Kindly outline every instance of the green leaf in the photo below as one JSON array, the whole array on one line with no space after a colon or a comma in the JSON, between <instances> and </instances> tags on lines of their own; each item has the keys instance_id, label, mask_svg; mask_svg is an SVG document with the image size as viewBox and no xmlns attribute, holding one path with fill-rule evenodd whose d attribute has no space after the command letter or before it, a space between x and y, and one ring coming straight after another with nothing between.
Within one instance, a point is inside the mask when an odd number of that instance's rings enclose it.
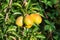
<instances>
[{"instance_id":1,"label":"green leaf","mask_svg":"<svg viewBox=\"0 0 60 40\"><path fill-rule=\"evenodd\" d=\"M1 16L3 17L3 14L1 12L0 15Z\"/></svg>"},{"instance_id":2,"label":"green leaf","mask_svg":"<svg viewBox=\"0 0 60 40\"><path fill-rule=\"evenodd\" d=\"M46 5L47 1L48 0L42 0L41 2L45 3Z\"/></svg>"},{"instance_id":3,"label":"green leaf","mask_svg":"<svg viewBox=\"0 0 60 40\"><path fill-rule=\"evenodd\" d=\"M46 22L44 23L51 24L48 20L43 20Z\"/></svg>"},{"instance_id":4,"label":"green leaf","mask_svg":"<svg viewBox=\"0 0 60 40\"><path fill-rule=\"evenodd\" d=\"M6 0L7 3L9 3L9 0Z\"/></svg>"},{"instance_id":5,"label":"green leaf","mask_svg":"<svg viewBox=\"0 0 60 40\"><path fill-rule=\"evenodd\" d=\"M32 37L31 35L30 40L37 40L37 38L33 36Z\"/></svg>"},{"instance_id":6,"label":"green leaf","mask_svg":"<svg viewBox=\"0 0 60 40\"><path fill-rule=\"evenodd\" d=\"M24 27L23 36L27 36L27 29L25 28Z\"/></svg>"},{"instance_id":7,"label":"green leaf","mask_svg":"<svg viewBox=\"0 0 60 40\"><path fill-rule=\"evenodd\" d=\"M28 9L30 4L31 0L28 0L27 4L28 3L26 7L26 9Z\"/></svg>"},{"instance_id":8,"label":"green leaf","mask_svg":"<svg viewBox=\"0 0 60 40\"><path fill-rule=\"evenodd\" d=\"M53 25L45 25L44 29L45 31L49 31L50 32L55 30L55 26Z\"/></svg>"},{"instance_id":9,"label":"green leaf","mask_svg":"<svg viewBox=\"0 0 60 40\"><path fill-rule=\"evenodd\" d=\"M10 37L6 40L10 40L15 39L16 40L14 36L8 36Z\"/></svg>"},{"instance_id":10,"label":"green leaf","mask_svg":"<svg viewBox=\"0 0 60 40\"><path fill-rule=\"evenodd\" d=\"M35 36L38 38L43 38L44 40L45 36L41 34Z\"/></svg>"},{"instance_id":11,"label":"green leaf","mask_svg":"<svg viewBox=\"0 0 60 40\"><path fill-rule=\"evenodd\" d=\"M41 13L40 12L40 16L44 17L45 16Z\"/></svg>"},{"instance_id":12,"label":"green leaf","mask_svg":"<svg viewBox=\"0 0 60 40\"><path fill-rule=\"evenodd\" d=\"M14 15L19 14L23 14L19 12L14 12L13 16Z\"/></svg>"},{"instance_id":13,"label":"green leaf","mask_svg":"<svg viewBox=\"0 0 60 40\"><path fill-rule=\"evenodd\" d=\"M2 5L2 9L4 9L8 7L8 3L7 5L6 3Z\"/></svg>"},{"instance_id":14,"label":"green leaf","mask_svg":"<svg viewBox=\"0 0 60 40\"><path fill-rule=\"evenodd\" d=\"M33 8L32 9L32 10L36 10L39 11L39 9L35 7Z\"/></svg>"},{"instance_id":15,"label":"green leaf","mask_svg":"<svg viewBox=\"0 0 60 40\"><path fill-rule=\"evenodd\" d=\"M50 29L50 25L45 25L44 29L45 31Z\"/></svg>"},{"instance_id":16,"label":"green leaf","mask_svg":"<svg viewBox=\"0 0 60 40\"><path fill-rule=\"evenodd\" d=\"M16 28L16 26L11 26L13 25L9 26L7 32L16 31L17 26Z\"/></svg>"},{"instance_id":17,"label":"green leaf","mask_svg":"<svg viewBox=\"0 0 60 40\"><path fill-rule=\"evenodd\" d=\"M22 5L18 3L13 3L12 6L17 6L21 8L22 8Z\"/></svg>"},{"instance_id":18,"label":"green leaf","mask_svg":"<svg viewBox=\"0 0 60 40\"><path fill-rule=\"evenodd\" d=\"M52 7L52 5L51 1L48 1L47 4L48 5L51 7Z\"/></svg>"},{"instance_id":19,"label":"green leaf","mask_svg":"<svg viewBox=\"0 0 60 40\"><path fill-rule=\"evenodd\" d=\"M59 36L57 35L53 37L55 40L58 40Z\"/></svg>"},{"instance_id":20,"label":"green leaf","mask_svg":"<svg viewBox=\"0 0 60 40\"><path fill-rule=\"evenodd\" d=\"M35 32L39 30L39 27L36 25L34 25L33 33L34 32Z\"/></svg>"},{"instance_id":21,"label":"green leaf","mask_svg":"<svg viewBox=\"0 0 60 40\"><path fill-rule=\"evenodd\" d=\"M0 30L0 38L3 38L4 35L1 29Z\"/></svg>"},{"instance_id":22,"label":"green leaf","mask_svg":"<svg viewBox=\"0 0 60 40\"><path fill-rule=\"evenodd\" d=\"M9 23L14 23L15 21L15 20L14 16L16 15L11 15L9 21L11 22Z\"/></svg>"},{"instance_id":23,"label":"green leaf","mask_svg":"<svg viewBox=\"0 0 60 40\"><path fill-rule=\"evenodd\" d=\"M59 2L59 0L52 0L50 1L54 3L52 4L55 4Z\"/></svg>"},{"instance_id":24,"label":"green leaf","mask_svg":"<svg viewBox=\"0 0 60 40\"><path fill-rule=\"evenodd\" d=\"M20 37L19 36L18 34L14 32L10 32L10 34L15 35L16 37Z\"/></svg>"}]
</instances>

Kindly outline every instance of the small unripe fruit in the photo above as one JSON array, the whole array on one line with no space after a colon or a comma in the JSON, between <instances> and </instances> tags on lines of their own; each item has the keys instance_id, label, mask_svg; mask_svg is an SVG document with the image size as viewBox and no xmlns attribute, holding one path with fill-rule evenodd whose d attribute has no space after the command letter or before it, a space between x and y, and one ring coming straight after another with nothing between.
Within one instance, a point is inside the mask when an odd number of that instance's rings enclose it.
<instances>
[{"instance_id":1,"label":"small unripe fruit","mask_svg":"<svg viewBox=\"0 0 60 40\"><path fill-rule=\"evenodd\" d=\"M35 23L38 25L39 24L42 22L42 18L39 14L35 13L37 14L32 14L30 15L34 22Z\"/></svg>"},{"instance_id":2,"label":"small unripe fruit","mask_svg":"<svg viewBox=\"0 0 60 40\"><path fill-rule=\"evenodd\" d=\"M16 19L16 24L17 26L21 26L22 28L23 24L23 16L21 16Z\"/></svg>"},{"instance_id":3,"label":"small unripe fruit","mask_svg":"<svg viewBox=\"0 0 60 40\"><path fill-rule=\"evenodd\" d=\"M25 25L29 25L32 26L33 25L33 21L31 17L29 17L31 16L27 14L24 19L24 21Z\"/></svg>"}]
</instances>

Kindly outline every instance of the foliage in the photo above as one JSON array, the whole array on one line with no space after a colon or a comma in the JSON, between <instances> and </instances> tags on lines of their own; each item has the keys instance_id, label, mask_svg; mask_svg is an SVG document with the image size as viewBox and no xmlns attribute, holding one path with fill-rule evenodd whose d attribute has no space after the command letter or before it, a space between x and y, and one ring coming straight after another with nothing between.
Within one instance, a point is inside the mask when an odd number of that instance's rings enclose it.
<instances>
[{"instance_id":1,"label":"foliage","mask_svg":"<svg viewBox=\"0 0 60 40\"><path fill-rule=\"evenodd\" d=\"M26 0L28 1L24 0L0 0L0 40L60 40L60 26L59 28L60 24L60 0ZM32 14L33 13L40 13L38 14L42 16L42 23L39 25L34 24L31 28L28 28L30 29L23 27L25 26L21 27L18 27L15 22L16 22L17 17L22 16L24 16L26 14Z\"/></svg>"}]
</instances>

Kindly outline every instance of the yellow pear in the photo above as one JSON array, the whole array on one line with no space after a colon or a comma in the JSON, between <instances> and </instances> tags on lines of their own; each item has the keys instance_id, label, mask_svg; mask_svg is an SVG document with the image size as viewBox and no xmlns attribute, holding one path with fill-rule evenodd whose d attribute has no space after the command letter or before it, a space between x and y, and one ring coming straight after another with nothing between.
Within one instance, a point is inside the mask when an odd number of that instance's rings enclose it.
<instances>
[{"instance_id":1,"label":"yellow pear","mask_svg":"<svg viewBox=\"0 0 60 40\"><path fill-rule=\"evenodd\" d=\"M31 17L29 17L31 16L27 14L24 19L25 26L26 24L27 26L26 25L27 28L33 25L33 21Z\"/></svg>"},{"instance_id":2,"label":"yellow pear","mask_svg":"<svg viewBox=\"0 0 60 40\"><path fill-rule=\"evenodd\" d=\"M16 24L17 26L21 26L22 28L23 24L23 16L19 16L16 20Z\"/></svg>"},{"instance_id":3,"label":"yellow pear","mask_svg":"<svg viewBox=\"0 0 60 40\"><path fill-rule=\"evenodd\" d=\"M29 28L33 27L31 26L33 25L27 25L24 27Z\"/></svg>"},{"instance_id":4,"label":"yellow pear","mask_svg":"<svg viewBox=\"0 0 60 40\"><path fill-rule=\"evenodd\" d=\"M30 15L34 22L35 23L38 25L39 24L42 22L42 18L39 14L35 13L37 14L30 14Z\"/></svg>"}]
</instances>

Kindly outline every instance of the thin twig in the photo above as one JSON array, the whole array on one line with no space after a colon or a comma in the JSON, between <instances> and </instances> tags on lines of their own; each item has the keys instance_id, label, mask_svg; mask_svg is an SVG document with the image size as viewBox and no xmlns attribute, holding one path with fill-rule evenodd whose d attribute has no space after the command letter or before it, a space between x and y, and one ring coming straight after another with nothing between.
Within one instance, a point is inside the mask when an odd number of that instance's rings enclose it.
<instances>
[{"instance_id":1,"label":"thin twig","mask_svg":"<svg viewBox=\"0 0 60 40\"><path fill-rule=\"evenodd\" d=\"M52 33L53 32L50 32L48 38L48 39L53 40Z\"/></svg>"},{"instance_id":2,"label":"thin twig","mask_svg":"<svg viewBox=\"0 0 60 40\"><path fill-rule=\"evenodd\" d=\"M5 9L6 14L5 21L6 22L8 20L9 16L8 15L12 4L12 0L10 0L8 7Z\"/></svg>"},{"instance_id":3,"label":"thin twig","mask_svg":"<svg viewBox=\"0 0 60 40\"><path fill-rule=\"evenodd\" d=\"M24 0L23 2L23 6L26 4L27 0Z\"/></svg>"},{"instance_id":4,"label":"thin twig","mask_svg":"<svg viewBox=\"0 0 60 40\"><path fill-rule=\"evenodd\" d=\"M44 13L47 19L48 19L47 13Z\"/></svg>"},{"instance_id":5,"label":"thin twig","mask_svg":"<svg viewBox=\"0 0 60 40\"><path fill-rule=\"evenodd\" d=\"M27 0L24 0L23 3L24 4L25 4Z\"/></svg>"},{"instance_id":6,"label":"thin twig","mask_svg":"<svg viewBox=\"0 0 60 40\"><path fill-rule=\"evenodd\" d=\"M12 2L12 0L10 0L9 5L10 9L11 8Z\"/></svg>"}]
</instances>

